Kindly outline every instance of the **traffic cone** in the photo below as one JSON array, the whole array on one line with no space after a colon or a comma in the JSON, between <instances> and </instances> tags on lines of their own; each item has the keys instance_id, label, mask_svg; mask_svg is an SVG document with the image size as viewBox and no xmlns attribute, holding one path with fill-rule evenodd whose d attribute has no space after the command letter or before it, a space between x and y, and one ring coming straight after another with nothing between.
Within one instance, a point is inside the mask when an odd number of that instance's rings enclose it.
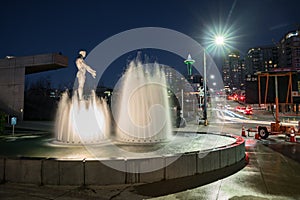
<instances>
[{"instance_id":1,"label":"traffic cone","mask_svg":"<svg viewBox=\"0 0 300 200\"><path fill-rule=\"evenodd\" d=\"M245 160L246 164L249 164L249 157L248 152L245 152Z\"/></svg>"},{"instance_id":2,"label":"traffic cone","mask_svg":"<svg viewBox=\"0 0 300 200\"><path fill-rule=\"evenodd\" d=\"M243 125L242 127L242 131L241 136L246 137L245 127Z\"/></svg>"},{"instance_id":3,"label":"traffic cone","mask_svg":"<svg viewBox=\"0 0 300 200\"><path fill-rule=\"evenodd\" d=\"M260 140L261 139L259 134L258 131L258 126L256 126L257 133L256 131L255 134L255 139Z\"/></svg>"},{"instance_id":4,"label":"traffic cone","mask_svg":"<svg viewBox=\"0 0 300 200\"><path fill-rule=\"evenodd\" d=\"M256 132L255 135L255 139L260 140L261 139L258 132Z\"/></svg>"},{"instance_id":5,"label":"traffic cone","mask_svg":"<svg viewBox=\"0 0 300 200\"><path fill-rule=\"evenodd\" d=\"M294 142L293 143L297 142L296 139L296 138L294 133L291 133L290 136L290 142Z\"/></svg>"}]
</instances>

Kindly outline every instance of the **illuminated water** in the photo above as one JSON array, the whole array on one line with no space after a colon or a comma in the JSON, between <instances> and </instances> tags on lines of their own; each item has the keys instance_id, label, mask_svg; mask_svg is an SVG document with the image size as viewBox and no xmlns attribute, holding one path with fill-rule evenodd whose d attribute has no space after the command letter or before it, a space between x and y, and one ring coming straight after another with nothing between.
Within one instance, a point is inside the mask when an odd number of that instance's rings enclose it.
<instances>
[{"instance_id":1,"label":"illuminated water","mask_svg":"<svg viewBox=\"0 0 300 200\"><path fill-rule=\"evenodd\" d=\"M170 140L172 134L171 127L171 121L167 91L166 78L165 74L158 64L144 65L140 62L135 60L130 63L126 72L125 72L115 88L112 98L112 114L115 124L112 132L111 114L108 108L106 101L98 98L92 90L91 96L83 100L79 100L77 93L73 94L71 99L66 92L64 93L59 104L56 119L56 141L61 143L84 144L91 144L100 143L108 139L129 143L156 143Z\"/></svg>"},{"instance_id":2,"label":"illuminated water","mask_svg":"<svg viewBox=\"0 0 300 200\"><path fill-rule=\"evenodd\" d=\"M105 100L98 98L95 94L93 90L89 99L79 100L76 92L70 99L67 92L63 94L59 104L56 118L55 133L55 137L58 142L64 143L85 144L94 143L98 143L103 141L109 137L111 123L110 116L107 104Z\"/></svg>"},{"instance_id":3,"label":"illuminated water","mask_svg":"<svg viewBox=\"0 0 300 200\"><path fill-rule=\"evenodd\" d=\"M139 61L135 60L130 63L127 70L118 83L114 90L112 105L113 116L116 122L116 139L120 141L136 143L155 143L169 140L171 136L171 121L167 91L166 77L164 72L158 64L143 64Z\"/></svg>"}]
</instances>

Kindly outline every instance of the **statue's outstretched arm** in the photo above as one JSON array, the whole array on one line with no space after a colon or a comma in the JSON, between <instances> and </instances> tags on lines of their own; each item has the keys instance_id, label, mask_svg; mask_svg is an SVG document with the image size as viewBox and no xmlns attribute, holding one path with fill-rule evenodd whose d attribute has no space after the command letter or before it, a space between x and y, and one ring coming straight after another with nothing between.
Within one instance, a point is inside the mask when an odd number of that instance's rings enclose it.
<instances>
[{"instance_id":1,"label":"statue's outstretched arm","mask_svg":"<svg viewBox=\"0 0 300 200\"><path fill-rule=\"evenodd\" d=\"M82 60L82 64L85 68L93 77L94 79L96 76L96 71L94 70L88 65L83 61Z\"/></svg>"}]
</instances>

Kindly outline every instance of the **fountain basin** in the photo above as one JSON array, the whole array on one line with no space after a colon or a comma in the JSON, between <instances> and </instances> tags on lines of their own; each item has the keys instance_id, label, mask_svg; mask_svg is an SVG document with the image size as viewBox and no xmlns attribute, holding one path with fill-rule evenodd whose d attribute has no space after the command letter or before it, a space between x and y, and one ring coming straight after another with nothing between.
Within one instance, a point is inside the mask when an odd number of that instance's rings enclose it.
<instances>
[{"instance_id":1,"label":"fountain basin","mask_svg":"<svg viewBox=\"0 0 300 200\"><path fill-rule=\"evenodd\" d=\"M30 148L24 150L22 155L17 154L15 155L3 152L0 159L0 180L3 182L26 183L44 185L103 185L133 183L147 183L201 174L224 168L240 162L245 159L245 146L243 138L227 134L201 133L187 133L184 132L175 134L179 137L171 145L167 145L161 148L154 146L148 146L149 150L141 154L129 149L137 149L135 145L126 145L125 151L123 145L109 143L98 145L94 145L92 150L85 146L45 146L47 138L36 139L28 139L27 143L31 142ZM208 141L215 141L219 141L212 148ZM93 150L99 149L100 154ZM184 141L189 143L189 146L185 145ZM206 138L205 142L200 141ZM45 151L41 151L44 147Z\"/></svg>"}]
</instances>

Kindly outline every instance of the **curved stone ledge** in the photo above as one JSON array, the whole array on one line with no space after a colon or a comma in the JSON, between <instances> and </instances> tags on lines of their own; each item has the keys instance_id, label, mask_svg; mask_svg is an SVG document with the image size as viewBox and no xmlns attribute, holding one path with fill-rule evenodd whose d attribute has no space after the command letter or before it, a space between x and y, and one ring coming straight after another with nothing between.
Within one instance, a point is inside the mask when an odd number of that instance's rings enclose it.
<instances>
[{"instance_id":1,"label":"curved stone ledge","mask_svg":"<svg viewBox=\"0 0 300 200\"><path fill-rule=\"evenodd\" d=\"M225 134L221 134L220 136L235 138L235 142L230 145L201 151L187 152L179 156L175 155L147 158L123 159L124 158L94 160L60 160L53 158L33 158L23 157L19 158L3 157L0 158L0 179L2 182L25 183L44 185L104 185L134 183L149 183L195 175L209 172L230 166L240 162L245 158L245 143L242 137ZM158 170L141 173L141 169L155 164ZM122 172L110 167L115 165L122 168Z\"/></svg>"}]
</instances>

